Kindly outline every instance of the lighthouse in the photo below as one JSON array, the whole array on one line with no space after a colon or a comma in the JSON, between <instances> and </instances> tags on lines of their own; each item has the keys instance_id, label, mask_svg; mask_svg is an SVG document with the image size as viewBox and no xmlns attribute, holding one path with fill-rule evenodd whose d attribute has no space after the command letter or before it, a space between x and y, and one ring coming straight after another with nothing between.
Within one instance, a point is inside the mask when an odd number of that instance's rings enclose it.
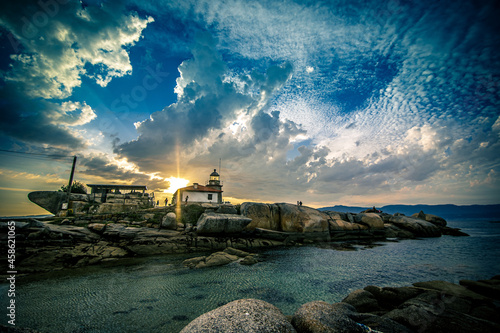
<instances>
[{"instance_id":1,"label":"lighthouse","mask_svg":"<svg viewBox=\"0 0 500 333\"><path fill-rule=\"evenodd\" d=\"M223 203L222 198L222 187L220 179L220 175L218 174L216 169L213 170L215 171L211 173L209 181L207 182L205 186L195 183L191 186L186 187L177 189L173 197L172 202L173 204L177 204L177 202L185 204L197 203L198 204L202 203L221 204Z\"/></svg>"},{"instance_id":2,"label":"lighthouse","mask_svg":"<svg viewBox=\"0 0 500 333\"><path fill-rule=\"evenodd\" d=\"M218 200L217 200L219 204L222 204L222 187L220 179L220 176L216 169L214 169L214 170L210 175L210 177L207 185L206 186L214 189L219 191L218 194Z\"/></svg>"}]
</instances>

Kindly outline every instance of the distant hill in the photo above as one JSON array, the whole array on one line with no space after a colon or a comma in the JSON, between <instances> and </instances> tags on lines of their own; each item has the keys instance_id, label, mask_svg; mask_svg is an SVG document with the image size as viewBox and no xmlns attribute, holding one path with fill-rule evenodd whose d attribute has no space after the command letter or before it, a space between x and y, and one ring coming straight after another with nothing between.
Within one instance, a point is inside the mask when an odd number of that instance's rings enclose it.
<instances>
[{"instance_id":1,"label":"distant hill","mask_svg":"<svg viewBox=\"0 0 500 333\"><path fill-rule=\"evenodd\" d=\"M425 213L440 216L446 219L477 218L488 218L500 220L500 204L496 205L456 205L448 204L446 205L389 205L376 208L390 214L401 213L409 216L415 213L422 211ZM351 206L335 205L337 206L320 208L319 210L328 210L342 212L358 213L372 207L361 207Z\"/></svg>"}]
</instances>

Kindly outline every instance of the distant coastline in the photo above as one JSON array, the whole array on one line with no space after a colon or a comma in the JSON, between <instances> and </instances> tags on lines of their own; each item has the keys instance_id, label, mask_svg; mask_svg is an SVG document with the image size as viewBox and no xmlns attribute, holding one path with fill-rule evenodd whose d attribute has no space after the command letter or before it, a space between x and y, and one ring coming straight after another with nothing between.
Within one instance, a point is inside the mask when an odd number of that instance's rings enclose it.
<instances>
[{"instance_id":1,"label":"distant coastline","mask_svg":"<svg viewBox=\"0 0 500 333\"><path fill-rule=\"evenodd\" d=\"M478 218L483 219L492 218L496 219L500 218L500 204L486 205L455 205L451 204L431 205L418 204L416 205L388 205L376 208L386 213L390 214L401 213L406 215L410 215L419 211L443 217L447 220L462 219L469 219ZM359 213L371 207L367 207L336 205L335 206L319 208L318 210L323 211L327 210L343 212Z\"/></svg>"},{"instance_id":2,"label":"distant coastline","mask_svg":"<svg viewBox=\"0 0 500 333\"><path fill-rule=\"evenodd\" d=\"M395 204L393 205L387 205L377 208L382 211L389 214L401 213L409 216L410 215L421 210L427 213L439 216L441 216L446 219L457 219L464 218L468 219L477 218L485 219L490 218L495 218L498 222L500 219L500 204L484 205L461 205L445 204L435 205L419 204L413 205ZM364 206L357 206L335 205L333 206L318 208L321 211L335 211L342 212L359 213L372 207ZM39 219L49 218L55 216L49 213L47 214L15 216L0 216L0 220L16 219L15 220L32 218Z\"/></svg>"},{"instance_id":3,"label":"distant coastline","mask_svg":"<svg viewBox=\"0 0 500 333\"><path fill-rule=\"evenodd\" d=\"M44 214L42 215L33 215L15 216L0 216L0 220L7 220L12 219L16 220L29 219L42 219L54 217L54 215L52 214Z\"/></svg>"}]
</instances>

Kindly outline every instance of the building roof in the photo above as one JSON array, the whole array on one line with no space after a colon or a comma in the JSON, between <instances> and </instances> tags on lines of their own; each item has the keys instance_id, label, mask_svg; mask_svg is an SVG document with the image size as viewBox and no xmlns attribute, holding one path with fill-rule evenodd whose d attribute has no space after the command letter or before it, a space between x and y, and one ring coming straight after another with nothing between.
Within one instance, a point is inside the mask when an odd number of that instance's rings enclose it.
<instances>
[{"instance_id":1,"label":"building roof","mask_svg":"<svg viewBox=\"0 0 500 333\"><path fill-rule=\"evenodd\" d=\"M93 188L110 189L114 189L133 190L147 190L147 186L143 185L122 185L104 184L87 184L88 187Z\"/></svg>"},{"instance_id":2,"label":"building roof","mask_svg":"<svg viewBox=\"0 0 500 333\"><path fill-rule=\"evenodd\" d=\"M207 186L197 185L197 186L196 190L193 184L192 186L184 187L185 188L180 188L176 191L182 190L182 191L201 192L224 192L221 190L219 190L212 187Z\"/></svg>"},{"instance_id":3,"label":"building roof","mask_svg":"<svg viewBox=\"0 0 500 333\"><path fill-rule=\"evenodd\" d=\"M215 171L211 173L210 176L219 176L219 175L216 170L216 169L213 170Z\"/></svg>"}]
</instances>

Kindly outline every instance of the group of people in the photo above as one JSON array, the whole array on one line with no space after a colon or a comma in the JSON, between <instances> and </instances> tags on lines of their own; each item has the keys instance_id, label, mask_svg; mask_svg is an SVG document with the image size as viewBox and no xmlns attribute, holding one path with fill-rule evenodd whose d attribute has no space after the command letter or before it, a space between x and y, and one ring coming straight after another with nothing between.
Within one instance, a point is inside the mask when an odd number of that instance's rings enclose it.
<instances>
[{"instance_id":1,"label":"group of people","mask_svg":"<svg viewBox=\"0 0 500 333\"><path fill-rule=\"evenodd\" d=\"M166 207L167 205L168 207L168 198L165 198L164 202ZM158 199L156 202L156 206L159 206L160 202Z\"/></svg>"},{"instance_id":2,"label":"group of people","mask_svg":"<svg viewBox=\"0 0 500 333\"><path fill-rule=\"evenodd\" d=\"M297 201L297 206L302 206L302 201Z\"/></svg>"}]
</instances>

